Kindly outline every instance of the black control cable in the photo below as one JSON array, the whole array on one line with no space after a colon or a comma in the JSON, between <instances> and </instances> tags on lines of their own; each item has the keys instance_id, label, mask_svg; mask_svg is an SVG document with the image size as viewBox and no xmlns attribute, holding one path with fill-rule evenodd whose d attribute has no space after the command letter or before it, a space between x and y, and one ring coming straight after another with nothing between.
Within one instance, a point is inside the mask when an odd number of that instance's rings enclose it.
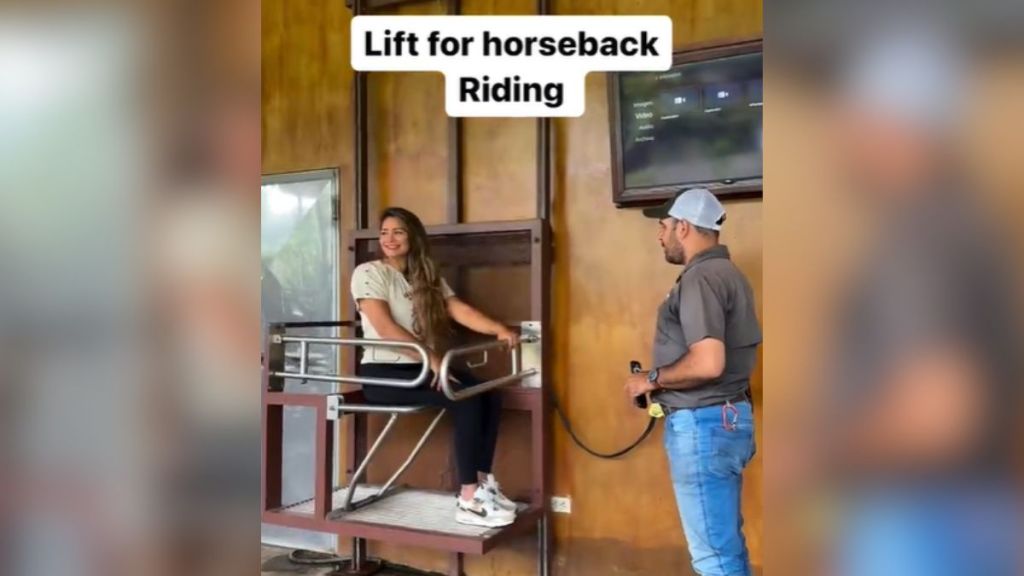
<instances>
[{"instance_id":1,"label":"black control cable","mask_svg":"<svg viewBox=\"0 0 1024 576\"><path fill-rule=\"evenodd\" d=\"M657 417L650 417L646 428L637 440L621 450L610 453L601 453L587 446L576 434L568 418L562 408L552 387L549 387L551 400L557 414L563 426L575 444L583 450L597 458L606 459L615 459L627 454L638 446L651 434L657 423ZM640 396L635 399L635 404L640 408L647 408L646 397ZM638 361L631 361L631 372L635 374L643 372Z\"/></svg>"}]
</instances>

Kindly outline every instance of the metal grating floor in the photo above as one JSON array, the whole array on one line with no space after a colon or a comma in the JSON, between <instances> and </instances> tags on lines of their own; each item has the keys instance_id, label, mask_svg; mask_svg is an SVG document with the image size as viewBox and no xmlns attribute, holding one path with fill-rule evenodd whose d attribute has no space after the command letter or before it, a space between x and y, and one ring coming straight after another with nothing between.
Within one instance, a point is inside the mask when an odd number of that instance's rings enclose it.
<instances>
[{"instance_id":1,"label":"metal grating floor","mask_svg":"<svg viewBox=\"0 0 1024 576\"><path fill-rule=\"evenodd\" d=\"M456 499L454 494L434 491L410 489L403 489L379 501L344 515L345 522L362 522L470 537L487 538L497 533L500 529L466 525L455 522ZM358 501L377 493L379 486L358 485L355 492L354 501ZM284 509L288 511L309 514L314 513L314 502L308 501ZM345 488L338 488L333 494L332 510L342 507ZM520 510L526 509L526 505L520 503Z\"/></svg>"}]
</instances>

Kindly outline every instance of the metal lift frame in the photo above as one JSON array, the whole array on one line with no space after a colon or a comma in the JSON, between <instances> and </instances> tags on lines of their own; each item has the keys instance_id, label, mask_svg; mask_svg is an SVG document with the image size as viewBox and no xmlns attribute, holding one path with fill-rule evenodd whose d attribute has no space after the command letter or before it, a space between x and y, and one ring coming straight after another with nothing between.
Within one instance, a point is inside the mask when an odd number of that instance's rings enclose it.
<instances>
[{"instance_id":1,"label":"metal lift frame","mask_svg":"<svg viewBox=\"0 0 1024 576\"><path fill-rule=\"evenodd\" d=\"M370 453L367 412L383 412L360 404L358 393L346 393L341 396L355 405L339 407L338 395L283 392L283 378L331 379L338 382L359 382L373 379L350 376L326 377L305 374L301 360L299 373L284 373L284 342L296 343L301 350L311 343L356 345L365 341L357 339L306 338L284 336L285 326L273 326L264 361L262 403L263 412L262 517L264 522L353 538L353 557L358 565L367 558L365 541L374 540L444 550L451 553L450 575L463 576L463 554L484 554L507 540L535 530L538 538L538 575L548 575L551 549L547 507L549 488L548 396L543 388L551 383L550 338L548 334L550 298L550 238L546 223L540 220L436 226L427 228L431 236L485 235L489 233L529 232L530 289L529 294L531 318L540 320L540 387L517 387L499 377L489 387L506 386L501 389L505 409L526 411L531 417L530 431L532 475L527 509L520 512L514 525L490 531L484 536L473 537L346 520L344 514L332 514L335 426L338 411L348 413L347 434L346 486L353 486L365 470L365 462ZM287 510L281 493L283 416L285 406L302 406L316 410L317 427L314 441L316 466L313 511L308 514ZM355 231L349 247L349 269L356 265L356 242L376 239L377 230ZM453 350L444 358L442 372L446 372L454 356L493 349L495 342ZM353 328L354 322L294 324L290 327L331 326ZM376 382L393 386L412 386L418 382ZM446 393L458 399L459 393L448 389ZM433 425L419 442L425 441ZM417 454L415 449L407 463ZM408 466L403 465L396 477ZM351 374L355 367L352 357Z\"/></svg>"}]
</instances>

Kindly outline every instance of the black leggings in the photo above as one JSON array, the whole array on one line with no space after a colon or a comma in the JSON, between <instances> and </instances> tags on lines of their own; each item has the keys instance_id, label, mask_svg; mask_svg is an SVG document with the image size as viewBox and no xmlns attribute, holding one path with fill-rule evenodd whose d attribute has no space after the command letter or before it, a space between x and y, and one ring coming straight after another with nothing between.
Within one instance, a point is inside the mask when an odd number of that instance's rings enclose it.
<instances>
[{"instance_id":1,"label":"black leggings","mask_svg":"<svg viewBox=\"0 0 1024 576\"><path fill-rule=\"evenodd\" d=\"M433 377L432 372L424 385L413 389L379 386L363 386L363 393L370 403L397 405L426 405L444 408L454 417L454 444L460 484L477 484L477 472L488 473L492 471L501 413L501 396L494 392L488 392L455 402L447 398L442 391L429 388ZM359 373L368 377L412 380L419 374L423 364L362 364ZM461 389L479 384L479 380L469 373L452 371L452 375L462 383Z\"/></svg>"}]
</instances>

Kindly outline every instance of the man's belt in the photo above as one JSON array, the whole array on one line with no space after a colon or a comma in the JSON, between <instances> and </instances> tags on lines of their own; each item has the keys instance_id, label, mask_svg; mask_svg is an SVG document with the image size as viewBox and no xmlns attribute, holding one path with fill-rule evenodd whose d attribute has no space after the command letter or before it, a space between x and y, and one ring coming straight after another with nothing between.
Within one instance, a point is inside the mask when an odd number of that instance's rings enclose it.
<instances>
[{"instance_id":1,"label":"man's belt","mask_svg":"<svg viewBox=\"0 0 1024 576\"><path fill-rule=\"evenodd\" d=\"M724 405L728 403L733 404L744 402L749 402L751 399L748 391L745 391L724 400L714 403L706 405L690 407L675 407L662 404L662 408L666 417L667 416L681 410L692 410Z\"/></svg>"}]
</instances>

